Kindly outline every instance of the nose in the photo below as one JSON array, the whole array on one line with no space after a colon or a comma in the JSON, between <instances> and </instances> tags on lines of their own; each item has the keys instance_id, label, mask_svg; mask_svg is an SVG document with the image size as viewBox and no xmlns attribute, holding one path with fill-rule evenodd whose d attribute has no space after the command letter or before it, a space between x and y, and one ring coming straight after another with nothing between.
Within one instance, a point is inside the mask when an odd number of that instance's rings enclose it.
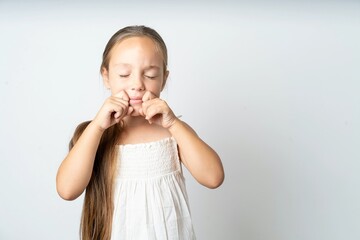
<instances>
[{"instance_id":1,"label":"nose","mask_svg":"<svg viewBox=\"0 0 360 240\"><path fill-rule=\"evenodd\" d=\"M131 90L140 91L146 90L145 89L145 88L142 77L140 74L134 74L131 79L130 88Z\"/></svg>"}]
</instances>

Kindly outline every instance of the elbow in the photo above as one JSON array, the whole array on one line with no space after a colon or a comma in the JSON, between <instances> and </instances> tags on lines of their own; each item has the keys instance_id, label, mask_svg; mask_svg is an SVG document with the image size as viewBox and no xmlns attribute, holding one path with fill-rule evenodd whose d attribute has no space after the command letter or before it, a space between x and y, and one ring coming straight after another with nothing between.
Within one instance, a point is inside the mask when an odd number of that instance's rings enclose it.
<instances>
[{"instance_id":1,"label":"elbow","mask_svg":"<svg viewBox=\"0 0 360 240\"><path fill-rule=\"evenodd\" d=\"M58 195L63 199L67 201L71 201L75 200L78 196L71 192L60 188L58 186L57 191Z\"/></svg>"},{"instance_id":2,"label":"elbow","mask_svg":"<svg viewBox=\"0 0 360 240\"><path fill-rule=\"evenodd\" d=\"M220 158L219 160L220 164L218 164L207 169L204 169L202 170L202 174L197 179L199 183L206 187L210 189L215 189L219 187L223 184L225 177L224 169L221 163Z\"/></svg>"},{"instance_id":3,"label":"elbow","mask_svg":"<svg viewBox=\"0 0 360 240\"><path fill-rule=\"evenodd\" d=\"M217 178L216 178L209 183L207 187L210 189L215 189L221 186L224 180L224 176L221 177Z\"/></svg>"},{"instance_id":4,"label":"elbow","mask_svg":"<svg viewBox=\"0 0 360 240\"><path fill-rule=\"evenodd\" d=\"M223 184L225 177L224 169L220 159L219 157L219 161L220 163L218 167L214 168L213 174L211 174L210 180L208 185L207 187L211 189L215 189L219 187Z\"/></svg>"},{"instance_id":5,"label":"elbow","mask_svg":"<svg viewBox=\"0 0 360 240\"><path fill-rule=\"evenodd\" d=\"M56 189L59 196L63 199L67 201L72 201L76 199L80 196L81 193L77 193L71 188L64 186L64 184L61 184L57 181L56 185Z\"/></svg>"},{"instance_id":6,"label":"elbow","mask_svg":"<svg viewBox=\"0 0 360 240\"><path fill-rule=\"evenodd\" d=\"M68 201L72 201L76 199L77 197L77 196L70 194L62 193L58 191L59 196L64 200Z\"/></svg>"},{"instance_id":7,"label":"elbow","mask_svg":"<svg viewBox=\"0 0 360 240\"><path fill-rule=\"evenodd\" d=\"M220 172L208 178L208 179L203 185L210 189L215 189L221 186L224 181L225 176L223 171Z\"/></svg>"}]
</instances>

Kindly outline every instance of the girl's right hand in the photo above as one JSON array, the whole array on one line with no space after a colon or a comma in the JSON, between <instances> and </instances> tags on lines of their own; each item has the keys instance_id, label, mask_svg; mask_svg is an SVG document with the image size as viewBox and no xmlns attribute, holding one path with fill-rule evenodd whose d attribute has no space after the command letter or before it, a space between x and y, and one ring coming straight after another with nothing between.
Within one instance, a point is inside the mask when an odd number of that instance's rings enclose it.
<instances>
[{"instance_id":1,"label":"girl's right hand","mask_svg":"<svg viewBox=\"0 0 360 240\"><path fill-rule=\"evenodd\" d=\"M127 115L129 115L134 111L133 107L129 106L129 97L125 91L122 91L106 99L103 105L97 114L93 121L99 128L103 131L115 124L120 122L121 119Z\"/></svg>"}]
</instances>

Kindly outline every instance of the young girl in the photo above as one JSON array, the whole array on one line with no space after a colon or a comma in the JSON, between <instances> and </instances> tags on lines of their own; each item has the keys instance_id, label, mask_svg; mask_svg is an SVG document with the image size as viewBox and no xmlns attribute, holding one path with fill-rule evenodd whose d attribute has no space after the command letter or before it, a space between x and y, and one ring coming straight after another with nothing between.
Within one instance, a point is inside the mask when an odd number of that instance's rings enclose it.
<instances>
[{"instance_id":1,"label":"young girl","mask_svg":"<svg viewBox=\"0 0 360 240\"><path fill-rule=\"evenodd\" d=\"M110 39L104 51L101 72L105 86L111 91L111 95L105 102L93 120L79 124L69 145L70 151L59 167L56 180L58 193L64 200L75 200L86 189L81 222L81 238L85 240L132 239L195 239L181 164L185 166L199 183L209 188L216 188L223 182L224 173L221 161L216 152L197 136L193 130L176 116L164 100L159 97L164 87L169 73L167 69L167 49L163 40L155 30L144 26L129 26L118 31Z\"/></svg>"}]
</instances>

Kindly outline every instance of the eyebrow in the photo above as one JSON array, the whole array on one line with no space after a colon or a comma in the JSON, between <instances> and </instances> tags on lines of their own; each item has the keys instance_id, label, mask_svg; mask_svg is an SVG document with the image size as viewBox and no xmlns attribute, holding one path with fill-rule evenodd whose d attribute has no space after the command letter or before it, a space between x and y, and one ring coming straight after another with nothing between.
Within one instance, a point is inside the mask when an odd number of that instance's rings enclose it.
<instances>
[{"instance_id":1,"label":"eyebrow","mask_svg":"<svg viewBox=\"0 0 360 240\"><path fill-rule=\"evenodd\" d=\"M150 65L146 67L145 66L145 70L149 70L153 69L160 70L160 67L156 65ZM113 66L117 67L120 66L131 67L131 64L123 63L118 63Z\"/></svg>"},{"instance_id":2,"label":"eyebrow","mask_svg":"<svg viewBox=\"0 0 360 240\"><path fill-rule=\"evenodd\" d=\"M160 70L160 67L155 65L151 65L149 66L144 69L149 70L153 69Z\"/></svg>"}]
</instances>

